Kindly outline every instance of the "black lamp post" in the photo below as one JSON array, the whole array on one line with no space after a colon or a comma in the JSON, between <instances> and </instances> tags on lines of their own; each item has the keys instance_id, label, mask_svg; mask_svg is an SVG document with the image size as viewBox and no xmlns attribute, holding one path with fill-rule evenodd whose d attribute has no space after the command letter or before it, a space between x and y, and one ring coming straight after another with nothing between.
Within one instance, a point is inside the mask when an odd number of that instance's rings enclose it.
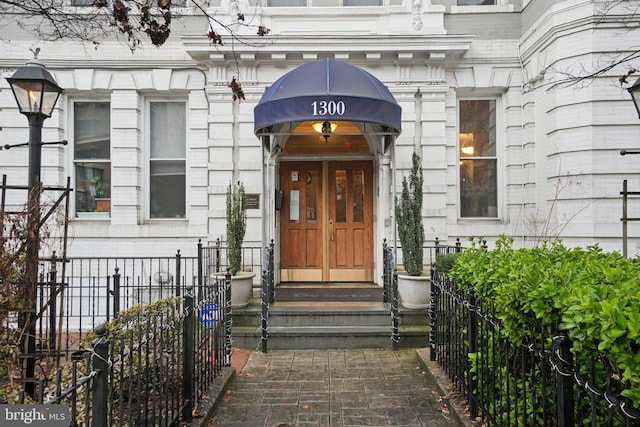
<instances>
[{"instance_id":1,"label":"black lamp post","mask_svg":"<svg viewBox=\"0 0 640 427\"><path fill-rule=\"evenodd\" d=\"M627 89L631 96L637 113L640 119L640 78L638 78L633 85L627 88ZM620 151L620 155L625 156L625 155L640 154L640 151L636 150L624 150L624 149Z\"/></svg>"},{"instance_id":2,"label":"black lamp post","mask_svg":"<svg viewBox=\"0 0 640 427\"><path fill-rule=\"evenodd\" d=\"M623 257L627 258L627 245L628 239L627 224L630 220L627 216L627 197L630 194L627 190L627 181L626 178L623 182L623 190L621 194L623 195L623 215L622 219L623 227L622 233L623 247ZM627 88L630 94L637 113L640 119L640 78L638 78L633 85ZM621 156L640 154L640 150L628 150L624 149L619 152Z\"/></svg>"},{"instance_id":3,"label":"black lamp post","mask_svg":"<svg viewBox=\"0 0 640 427\"><path fill-rule=\"evenodd\" d=\"M637 79L635 83L627 89L629 92L632 98L635 107L639 117L640 119L640 78L638 79Z\"/></svg>"},{"instance_id":4,"label":"black lamp post","mask_svg":"<svg viewBox=\"0 0 640 427\"><path fill-rule=\"evenodd\" d=\"M28 300L34 310L21 321L23 327L27 326L28 332L26 350L25 378L29 379L34 377L35 365L35 319L36 309L35 305L38 273L38 257L40 242L39 228L40 224L40 194L41 190L40 181L42 134L43 121L51 116L55 105L63 89L59 87L53 77L37 59L39 49L35 50L33 59L24 66L19 68L11 77L7 78L21 113L27 116L29 124L29 139L28 143L29 151L28 176L27 232L25 270L26 293ZM28 381L25 386L27 392L33 396L35 383Z\"/></svg>"}]
</instances>

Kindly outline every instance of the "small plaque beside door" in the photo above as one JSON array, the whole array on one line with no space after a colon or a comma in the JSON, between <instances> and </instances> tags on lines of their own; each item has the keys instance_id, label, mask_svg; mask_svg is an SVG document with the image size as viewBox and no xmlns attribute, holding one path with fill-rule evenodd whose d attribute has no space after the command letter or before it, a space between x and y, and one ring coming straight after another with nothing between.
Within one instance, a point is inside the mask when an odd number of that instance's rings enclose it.
<instances>
[{"instance_id":1,"label":"small plaque beside door","mask_svg":"<svg viewBox=\"0 0 640 427\"><path fill-rule=\"evenodd\" d=\"M246 209L260 209L260 194L255 194L251 193L253 194L245 194L245 205Z\"/></svg>"}]
</instances>

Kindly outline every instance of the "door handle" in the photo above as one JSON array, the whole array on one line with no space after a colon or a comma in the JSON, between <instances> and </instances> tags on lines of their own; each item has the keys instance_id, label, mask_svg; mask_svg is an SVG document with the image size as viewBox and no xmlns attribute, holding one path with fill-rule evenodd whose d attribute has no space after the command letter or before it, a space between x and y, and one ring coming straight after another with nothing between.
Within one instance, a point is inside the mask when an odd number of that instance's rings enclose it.
<instances>
[{"instance_id":1,"label":"door handle","mask_svg":"<svg viewBox=\"0 0 640 427\"><path fill-rule=\"evenodd\" d=\"M328 224L329 240L332 241L334 240L334 221L329 219Z\"/></svg>"}]
</instances>

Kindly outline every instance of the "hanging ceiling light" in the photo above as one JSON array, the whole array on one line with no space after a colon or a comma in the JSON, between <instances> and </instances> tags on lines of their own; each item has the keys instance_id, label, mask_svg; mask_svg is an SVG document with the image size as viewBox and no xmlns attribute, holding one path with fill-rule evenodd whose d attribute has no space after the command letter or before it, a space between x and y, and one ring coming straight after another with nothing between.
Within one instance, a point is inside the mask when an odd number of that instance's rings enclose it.
<instances>
[{"instance_id":1,"label":"hanging ceiling light","mask_svg":"<svg viewBox=\"0 0 640 427\"><path fill-rule=\"evenodd\" d=\"M337 123L333 122L325 121L323 122L313 122L312 127L316 132L321 134L325 138L325 142L327 142L330 135L335 131L337 127Z\"/></svg>"},{"instance_id":2,"label":"hanging ceiling light","mask_svg":"<svg viewBox=\"0 0 640 427\"><path fill-rule=\"evenodd\" d=\"M474 155L474 133L460 133L460 153L467 155Z\"/></svg>"}]
</instances>

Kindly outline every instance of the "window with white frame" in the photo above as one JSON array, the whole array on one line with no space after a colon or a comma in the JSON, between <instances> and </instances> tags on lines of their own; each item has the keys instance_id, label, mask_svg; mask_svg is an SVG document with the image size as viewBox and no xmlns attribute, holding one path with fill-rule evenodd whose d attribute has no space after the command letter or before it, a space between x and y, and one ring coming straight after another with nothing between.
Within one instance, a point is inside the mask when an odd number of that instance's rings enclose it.
<instances>
[{"instance_id":1,"label":"window with white frame","mask_svg":"<svg viewBox=\"0 0 640 427\"><path fill-rule=\"evenodd\" d=\"M307 0L267 0L267 6L270 7L306 7L307 5Z\"/></svg>"},{"instance_id":2,"label":"window with white frame","mask_svg":"<svg viewBox=\"0 0 640 427\"><path fill-rule=\"evenodd\" d=\"M186 103L173 101L150 101L149 107L149 217L153 219L160 218L185 218L186 214Z\"/></svg>"},{"instance_id":3,"label":"window with white frame","mask_svg":"<svg viewBox=\"0 0 640 427\"><path fill-rule=\"evenodd\" d=\"M458 0L457 3L458 6L481 5L497 5L496 0Z\"/></svg>"},{"instance_id":4,"label":"window with white frame","mask_svg":"<svg viewBox=\"0 0 640 427\"><path fill-rule=\"evenodd\" d=\"M343 6L382 6L382 0L343 0Z\"/></svg>"},{"instance_id":5,"label":"window with white frame","mask_svg":"<svg viewBox=\"0 0 640 427\"><path fill-rule=\"evenodd\" d=\"M267 6L270 7L310 7L316 5L312 1L306 0L266 0ZM339 0L335 2L335 6L383 6L383 0ZM322 4L322 6L327 6L326 4Z\"/></svg>"},{"instance_id":6,"label":"window with white frame","mask_svg":"<svg viewBox=\"0 0 640 427\"><path fill-rule=\"evenodd\" d=\"M76 216L81 217L85 214L91 212L102 213L102 216L107 216L110 212L111 183L110 136L110 102L80 102L73 103L73 139L75 182L75 206Z\"/></svg>"},{"instance_id":7,"label":"window with white frame","mask_svg":"<svg viewBox=\"0 0 640 427\"><path fill-rule=\"evenodd\" d=\"M498 217L497 206L497 178L496 121L496 101L488 99L459 100L459 145L460 215L464 218L494 218Z\"/></svg>"},{"instance_id":8,"label":"window with white frame","mask_svg":"<svg viewBox=\"0 0 640 427\"><path fill-rule=\"evenodd\" d=\"M76 6L97 7L98 2L95 0L70 0L72 6ZM171 7L185 7L187 4L187 0L171 0ZM153 0L151 3L152 7L157 7L159 3L166 4L166 0ZM103 2L109 4L113 2Z\"/></svg>"},{"instance_id":9,"label":"window with white frame","mask_svg":"<svg viewBox=\"0 0 640 427\"><path fill-rule=\"evenodd\" d=\"M185 7L187 4L187 0L171 0L171 6L174 7ZM152 3L152 7L156 7L160 4L165 7L167 2L166 0L152 0L151 5Z\"/></svg>"}]
</instances>

